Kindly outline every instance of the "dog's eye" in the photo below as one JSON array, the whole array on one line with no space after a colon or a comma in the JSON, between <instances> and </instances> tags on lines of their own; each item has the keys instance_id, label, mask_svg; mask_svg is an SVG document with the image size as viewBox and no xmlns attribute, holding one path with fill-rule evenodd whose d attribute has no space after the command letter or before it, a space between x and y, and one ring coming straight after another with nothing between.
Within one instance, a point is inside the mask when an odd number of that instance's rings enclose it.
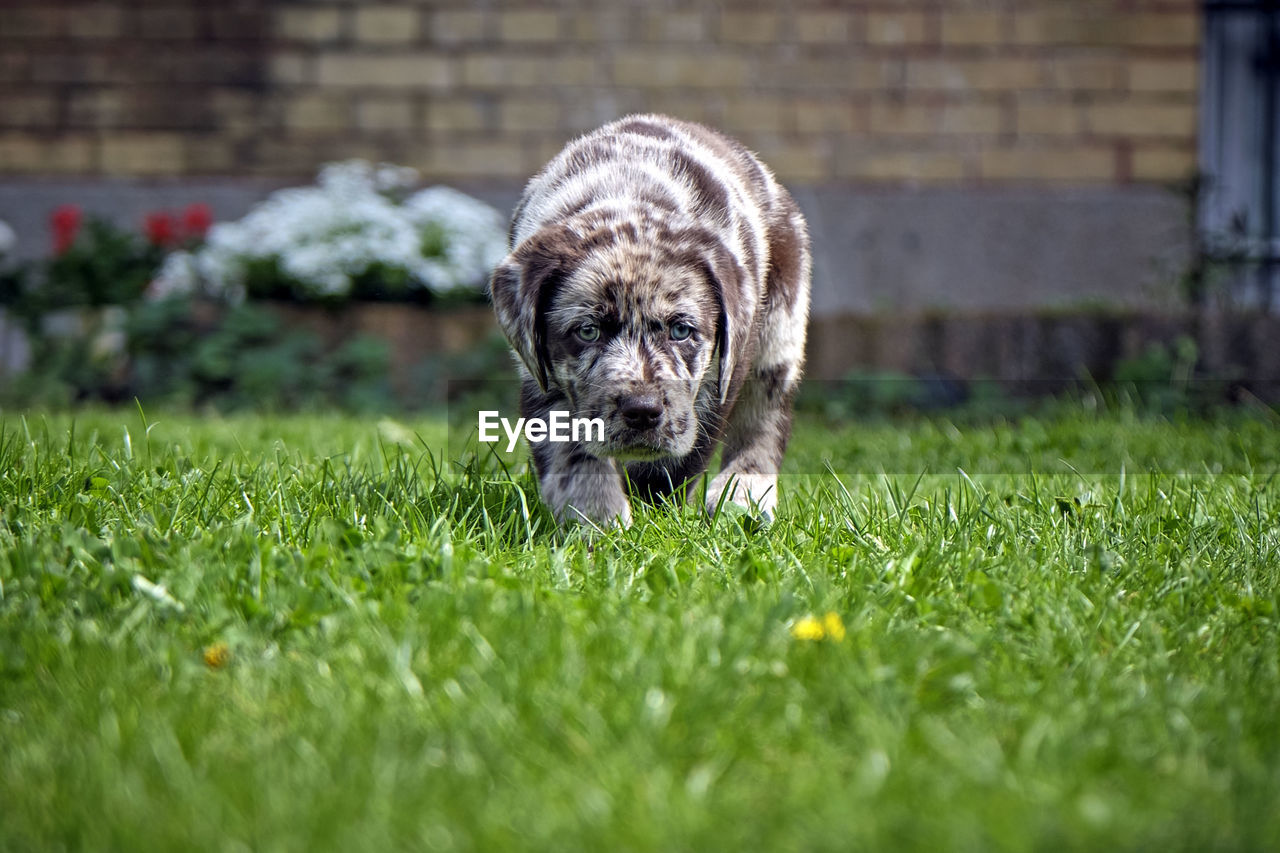
<instances>
[{"instance_id":1,"label":"dog's eye","mask_svg":"<svg viewBox=\"0 0 1280 853\"><path fill-rule=\"evenodd\" d=\"M578 338L584 342L591 343L599 340L601 333L600 327L594 323L585 323L578 327L576 331Z\"/></svg>"},{"instance_id":2,"label":"dog's eye","mask_svg":"<svg viewBox=\"0 0 1280 853\"><path fill-rule=\"evenodd\" d=\"M678 321L670 325L669 333L672 340L681 341L688 339L693 334L693 327L689 324L682 321Z\"/></svg>"}]
</instances>

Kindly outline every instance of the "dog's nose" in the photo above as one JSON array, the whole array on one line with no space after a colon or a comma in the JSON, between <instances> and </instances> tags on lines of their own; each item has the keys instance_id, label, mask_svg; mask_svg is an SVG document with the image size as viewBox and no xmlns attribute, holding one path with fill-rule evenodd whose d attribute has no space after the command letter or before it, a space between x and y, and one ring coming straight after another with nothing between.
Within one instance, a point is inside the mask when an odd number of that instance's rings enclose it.
<instances>
[{"instance_id":1,"label":"dog's nose","mask_svg":"<svg viewBox=\"0 0 1280 853\"><path fill-rule=\"evenodd\" d=\"M660 401L656 395L638 394L623 398L619 407L619 413L628 427L637 430L648 430L657 426L663 413L663 408Z\"/></svg>"}]
</instances>

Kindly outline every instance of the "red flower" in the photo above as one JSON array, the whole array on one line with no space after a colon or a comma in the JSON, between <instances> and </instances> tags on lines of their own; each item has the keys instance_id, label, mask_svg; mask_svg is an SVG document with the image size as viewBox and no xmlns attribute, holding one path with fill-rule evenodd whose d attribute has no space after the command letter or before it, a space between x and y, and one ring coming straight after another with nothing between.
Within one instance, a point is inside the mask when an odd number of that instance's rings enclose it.
<instances>
[{"instance_id":1,"label":"red flower","mask_svg":"<svg viewBox=\"0 0 1280 853\"><path fill-rule=\"evenodd\" d=\"M171 215L165 211L158 211L146 215L145 219L144 230L147 239L152 245L160 247L167 247L177 242L178 236L176 223Z\"/></svg>"},{"instance_id":2,"label":"red flower","mask_svg":"<svg viewBox=\"0 0 1280 853\"><path fill-rule=\"evenodd\" d=\"M51 225L53 232L55 254L61 255L68 251L75 242L83 217L82 209L76 204L65 204L56 208L51 215Z\"/></svg>"},{"instance_id":3,"label":"red flower","mask_svg":"<svg viewBox=\"0 0 1280 853\"><path fill-rule=\"evenodd\" d=\"M182 228L185 238L190 239L202 240L213 223L213 215L211 207L205 203L194 203L187 206L182 213Z\"/></svg>"}]
</instances>

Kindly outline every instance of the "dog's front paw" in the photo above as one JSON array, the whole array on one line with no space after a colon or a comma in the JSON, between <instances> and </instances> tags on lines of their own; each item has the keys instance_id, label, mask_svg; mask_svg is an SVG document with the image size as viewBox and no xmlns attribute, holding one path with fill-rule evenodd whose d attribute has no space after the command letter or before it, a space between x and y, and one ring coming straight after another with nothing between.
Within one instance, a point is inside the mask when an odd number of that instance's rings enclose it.
<instances>
[{"instance_id":1,"label":"dog's front paw","mask_svg":"<svg viewBox=\"0 0 1280 853\"><path fill-rule=\"evenodd\" d=\"M632 514L629 502L625 495L621 495L621 500L617 502L611 501L581 507L576 504L567 504L555 512L558 522L563 526L578 524L595 529L606 530L614 527L629 528L632 523Z\"/></svg>"},{"instance_id":2,"label":"dog's front paw","mask_svg":"<svg viewBox=\"0 0 1280 853\"><path fill-rule=\"evenodd\" d=\"M632 522L632 514L629 500L616 473L610 470L597 472L577 471L563 477L545 477L542 485L544 499L562 526L580 525L601 531L614 527L629 528Z\"/></svg>"},{"instance_id":3,"label":"dog's front paw","mask_svg":"<svg viewBox=\"0 0 1280 853\"><path fill-rule=\"evenodd\" d=\"M742 473L726 470L719 473L709 484L706 501L706 511L713 516L724 506L738 507L762 521L771 522L775 516L777 501L777 475Z\"/></svg>"}]
</instances>

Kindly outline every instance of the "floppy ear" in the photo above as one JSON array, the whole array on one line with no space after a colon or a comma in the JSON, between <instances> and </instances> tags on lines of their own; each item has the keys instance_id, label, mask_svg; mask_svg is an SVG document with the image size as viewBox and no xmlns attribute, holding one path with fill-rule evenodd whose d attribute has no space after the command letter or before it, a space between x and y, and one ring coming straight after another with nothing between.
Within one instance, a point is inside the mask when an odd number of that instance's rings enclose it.
<instances>
[{"instance_id":1,"label":"floppy ear","mask_svg":"<svg viewBox=\"0 0 1280 853\"><path fill-rule=\"evenodd\" d=\"M546 315L556 291L577 255L569 233L566 229L543 229L524 241L495 270L490 281L490 293L500 327L513 349L544 392L548 389L550 358L547 340Z\"/></svg>"},{"instance_id":2,"label":"floppy ear","mask_svg":"<svg viewBox=\"0 0 1280 853\"><path fill-rule=\"evenodd\" d=\"M746 313L742 284L743 280L743 269L723 245L718 245L707 260L706 271L717 302L718 320L715 342L715 349L718 360L718 376L720 404L725 404L735 383L735 373L738 368L738 357L743 351L743 338L749 331L750 321Z\"/></svg>"}]
</instances>

